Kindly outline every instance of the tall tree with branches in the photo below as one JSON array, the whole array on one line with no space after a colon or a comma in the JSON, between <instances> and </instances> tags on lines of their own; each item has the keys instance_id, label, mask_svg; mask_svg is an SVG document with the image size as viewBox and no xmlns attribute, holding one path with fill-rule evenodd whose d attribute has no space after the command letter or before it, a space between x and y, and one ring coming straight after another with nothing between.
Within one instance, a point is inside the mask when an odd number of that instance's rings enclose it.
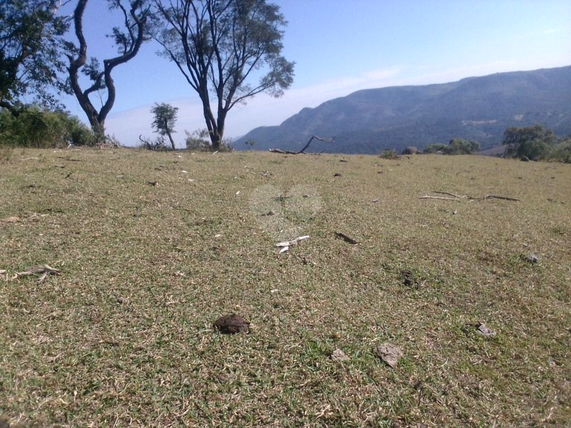
<instances>
[{"instance_id":1,"label":"tall tree with branches","mask_svg":"<svg viewBox=\"0 0 571 428\"><path fill-rule=\"evenodd\" d=\"M99 59L92 57L87 63L87 51L88 47L83 28L83 17L88 0L79 0L73 14L74 31L80 46L68 42L68 55L69 63L68 70L71 87L81 107L87 116L91 126L99 141L105 141L105 121L114 104L116 97L116 88L111 74L115 67L126 63L136 56L142 44L147 38L145 34L148 17L150 12L148 0L130 0L126 2L119 0L107 0L110 9L120 11L123 18L123 28L114 27L110 36L114 41L118 51L118 56L103 60L103 69L101 69ZM102 90L106 92L106 97L100 108L96 108L90 97ZM90 79L90 86L83 90L79 80L80 72Z\"/></svg>"},{"instance_id":2,"label":"tall tree with branches","mask_svg":"<svg viewBox=\"0 0 571 428\"><path fill-rule=\"evenodd\" d=\"M56 15L61 4L61 0L1 0L0 5L0 106L15 114L19 111L18 104L22 104L22 97L29 96L33 97L36 102L53 108L59 106L52 89L57 92L65 89L65 83L61 76L65 69L65 64L61 59L61 50L63 46L63 36L69 27L67 18Z\"/></svg>"},{"instance_id":3,"label":"tall tree with branches","mask_svg":"<svg viewBox=\"0 0 571 428\"><path fill-rule=\"evenodd\" d=\"M260 0L154 0L160 21L154 27L153 36L163 47L163 55L175 63L190 85L199 96L203 107L203 113L213 150L218 150L223 139L228 112L236 105L262 92L278 97L293 83L294 63L286 60L281 54L283 47L283 28L287 24L277 5ZM250 84L257 77L258 81Z\"/></svg>"}]
</instances>

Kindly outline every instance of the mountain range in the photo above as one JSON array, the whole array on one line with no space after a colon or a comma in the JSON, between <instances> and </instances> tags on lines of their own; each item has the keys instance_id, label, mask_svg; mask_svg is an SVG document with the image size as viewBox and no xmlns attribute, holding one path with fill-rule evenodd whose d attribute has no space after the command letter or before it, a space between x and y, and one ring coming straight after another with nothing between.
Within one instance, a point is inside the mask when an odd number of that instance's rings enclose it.
<instances>
[{"instance_id":1,"label":"mountain range","mask_svg":"<svg viewBox=\"0 0 571 428\"><path fill-rule=\"evenodd\" d=\"M501 73L480 77L470 77L451 83L416 86L401 86L361 90L347 96L327 101L315 108L304 108L278 126L260 127L253 130L233 143L234 148L241 150L247 149L264 150L271 148L293 151L300 150L313 135L325 138L335 137L333 142L314 141L308 151L318 152L376 154L385 149L394 149L399 151L408 146L416 146L421 149L431 143L446 143L453 138L462 138L479 142L482 149L490 148L501 144L504 130L509 127L522 127L539 123L553 130L556 135L565 136L571 134L571 66L557 68Z\"/></svg>"}]
</instances>

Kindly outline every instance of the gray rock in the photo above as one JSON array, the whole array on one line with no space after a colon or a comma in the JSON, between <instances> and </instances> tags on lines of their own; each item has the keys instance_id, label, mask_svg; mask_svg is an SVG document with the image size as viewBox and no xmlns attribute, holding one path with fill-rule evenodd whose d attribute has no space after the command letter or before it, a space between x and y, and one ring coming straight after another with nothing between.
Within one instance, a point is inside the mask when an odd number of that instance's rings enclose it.
<instances>
[{"instance_id":1,"label":"gray rock","mask_svg":"<svg viewBox=\"0 0 571 428\"><path fill-rule=\"evenodd\" d=\"M496 336L496 332L493 330L489 328L483 323L479 323L478 325L477 323L477 329L476 331L480 334L486 337L492 337Z\"/></svg>"},{"instance_id":2,"label":"gray rock","mask_svg":"<svg viewBox=\"0 0 571 428\"><path fill-rule=\"evenodd\" d=\"M346 361L350 360L350 357L345 354L342 350L338 349L334 350L330 357L332 361Z\"/></svg>"},{"instance_id":3,"label":"gray rock","mask_svg":"<svg viewBox=\"0 0 571 428\"><path fill-rule=\"evenodd\" d=\"M388 343L384 343L375 348L375 354L383 361L392 368L396 367L400 358L404 355L400 348L394 345Z\"/></svg>"}]
</instances>

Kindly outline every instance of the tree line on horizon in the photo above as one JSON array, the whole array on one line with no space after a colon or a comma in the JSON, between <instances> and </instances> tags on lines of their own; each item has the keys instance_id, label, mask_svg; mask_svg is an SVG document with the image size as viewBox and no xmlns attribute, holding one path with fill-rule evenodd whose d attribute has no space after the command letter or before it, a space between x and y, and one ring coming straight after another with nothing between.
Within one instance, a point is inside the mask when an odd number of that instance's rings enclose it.
<instances>
[{"instance_id":1,"label":"tree line on horizon","mask_svg":"<svg viewBox=\"0 0 571 428\"><path fill-rule=\"evenodd\" d=\"M571 135L561 138L557 137L552 130L546 128L540 124L523 127L509 127L504 132L501 145L504 150L497 155L506 158L515 158L528 161L551 160L558 160L567 163L571 163ZM404 149L402 155L422 154L463 155L478 154L481 145L476 141L471 141L460 138L452 138L448 144L438 143L427 145L422 152L416 146L410 146ZM391 158L390 150L384 152L384 157Z\"/></svg>"}]
</instances>

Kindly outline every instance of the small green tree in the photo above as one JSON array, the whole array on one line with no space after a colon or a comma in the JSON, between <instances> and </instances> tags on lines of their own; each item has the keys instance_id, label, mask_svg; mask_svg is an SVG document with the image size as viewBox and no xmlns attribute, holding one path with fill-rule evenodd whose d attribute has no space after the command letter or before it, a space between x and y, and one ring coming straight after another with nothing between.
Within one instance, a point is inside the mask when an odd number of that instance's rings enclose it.
<instances>
[{"instance_id":1,"label":"small green tree","mask_svg":"<svg viewBox=\"0 0 571 428\"><path fill-rule=\"evenodd\" d=\"M530 159L537 160L547 157L553 145L557 142L557 138L551 129L546 129L543 125L537 124L536 125L525 127L510 127L505 130L503 144L507 145L506 156L511 157L523 158L526 157Z\"/></svg>"},{"instance_id":2,"label":"small green tree","mask_svg":"<svg viewBox=\"0 0 571 428\"><path fill-rule=\"evenodd\" d=\"M154 115L154 120L152 124L153 127L158 134L162 136L168 136L170 142L173 150L175 150L175 144L171 134L175 132L174 128L177 120L178 108L165 103L160 104L156 103L152 108L151 111Z\"/></svg>"}]
</instances>

